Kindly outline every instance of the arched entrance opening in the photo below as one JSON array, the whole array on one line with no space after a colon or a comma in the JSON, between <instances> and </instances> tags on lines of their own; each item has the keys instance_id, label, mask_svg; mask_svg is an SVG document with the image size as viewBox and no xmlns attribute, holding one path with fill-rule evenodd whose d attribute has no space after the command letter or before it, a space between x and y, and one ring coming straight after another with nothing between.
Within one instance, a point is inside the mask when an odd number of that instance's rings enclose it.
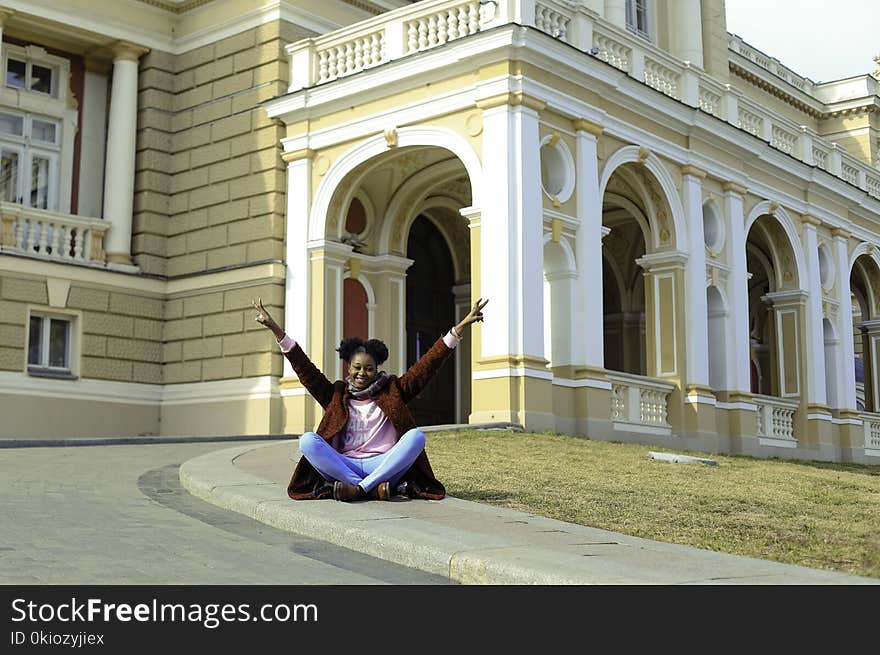
<instances>
[{"instance_id":1,"label":"arched entrance opening","mask_svg":"<svg viewBox=\"0 0 880 655\"><path fill-rule=\"evenodd\" d=\"M452 289L454 282L454 273L451 254L442 235L433 222L420 214L410 226L406 256L414 262L407 272L406 283L406 354L407 367L412 365L441 337L455 324L455 301ZM418 397L409 404L416 422L420 425L446 424L455 422L455 367L446 363Z\"/></svg>"},{"instance_id":2,"label":"arched entrance opening","mask_svg":"<svg viewBox=\"0 0 880 655\"><path fill-rule=\"evenodd\" d=\"M856 406L860 411L880 412L880 390L877 383L878 377L878 339L880 339L880 323L876 299L880 286L880 267L871 255L863 254L857 257L851 270L850 285L852 296L852 336L854 349L856 385Z\"/></svg>"},{"instance_id":3,"label":"arched entrance opening","mask_svg":"<svg viewBox=\"0 0 880 655\"><path fill-rule=\"evenodd\" d=\"M746 263L749 276L748 291L751 383L751 393L784 398L798 397L800 393L800 342L802 338L800 325L803 297L799 290L796 259L789 237L777 218L769 214L762 214L751 225L746 238Z\"/></svg>"},{"instance_id":4,"label":"arched entrance opening","mask_svg":"<svg viewBox=\"0 0 880 655\"><path fill-rule=\"evenodd\" d=\"M333 371L333 349L345 335L382 339L389 347L389 357L382 369L399 376L467 313L470 305L470 230L461 210L472 205L469 171L461 159L445 147L412 145L384 150L362 160L344 175L337 175L334 190L327 196L323 238L313 238L309 244L311 287L323 295L323 304L313 299L310 307L323 313L323 330L312 337L324 354L328 377ZM471 346L466 338L427 389L410 406L419 425L466 422L471 408ZM337 361L336 375L343 373Z\"/></svg>"}]
</instances>

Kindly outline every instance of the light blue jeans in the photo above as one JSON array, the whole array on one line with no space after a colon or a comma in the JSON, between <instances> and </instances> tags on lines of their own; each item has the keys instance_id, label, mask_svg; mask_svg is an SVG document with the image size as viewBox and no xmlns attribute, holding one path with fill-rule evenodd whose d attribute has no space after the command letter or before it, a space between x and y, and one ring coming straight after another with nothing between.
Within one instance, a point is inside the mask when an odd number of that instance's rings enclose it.
<instances>
[{"instance_id":1,"label":"light blue jeans","mask_svg":"<svg viewBox=\"0 0 880 655\"><path fill-rule=\"evenodd\" d=\"M353 458L344 456L333 448L328 442L315 432L306 432L299 439L301 453L324 478L330 481L342 481L354 485L360 485L367 493L383 482L389 482L392 489L424 449L426 440L422 430L415 428L406 432L391 449L384 453L369 458Z\"/></svg>"}]
</instances>

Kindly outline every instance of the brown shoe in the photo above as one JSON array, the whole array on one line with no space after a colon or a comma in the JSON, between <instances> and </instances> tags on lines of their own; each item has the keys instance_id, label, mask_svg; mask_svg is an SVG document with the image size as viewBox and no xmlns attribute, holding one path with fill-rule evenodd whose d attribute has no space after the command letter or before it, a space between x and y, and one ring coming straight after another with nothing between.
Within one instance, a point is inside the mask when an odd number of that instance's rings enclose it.
<instances>
[{"instance_id":1,"label":"brown shoe","mask_svg":"<svg viewBox=\"0 0 880 655\"><path fill-rule=\"evenodd\" d=\"M371 500L383 500L387 501L391 500L391 493L390 484L387 482L382 482L371 490L366 497Z\"/></svg>"},{"instance_id":2,"label":"brown shoe","mask_svg":"<svg viewBox=\"0 0 880 655\"><path fill-rule=\"evenodd\" d=\"M348 502L362 499L366 497L364 490L358 485L352 485L348 483L340 481L335 481L333 488L333 498L338 501Z\"/></svg>"}]
</instances>

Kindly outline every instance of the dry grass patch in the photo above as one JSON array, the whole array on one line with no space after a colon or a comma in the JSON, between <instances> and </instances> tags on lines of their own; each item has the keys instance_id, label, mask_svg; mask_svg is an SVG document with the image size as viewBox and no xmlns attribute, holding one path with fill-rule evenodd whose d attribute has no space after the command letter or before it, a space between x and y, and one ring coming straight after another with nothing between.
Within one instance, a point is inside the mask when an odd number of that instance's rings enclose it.
<instances>
[{"instance_id":1,"label":"dry grass patch","mask_svg":"<svg viewBox=\"0 0 880 655\"><path fill-rule=\"evenodd\" d=\"M859 575L880 577L880 467L711 455L718 465L672 464L647 458L648 451L674 452L660 447L588 440L550 433L518 433L503 431L466 431L429 434L427 450L432 466L450 495L463 499L498 505L562 520L662 541Z\"/></svg>"}]
</instances>

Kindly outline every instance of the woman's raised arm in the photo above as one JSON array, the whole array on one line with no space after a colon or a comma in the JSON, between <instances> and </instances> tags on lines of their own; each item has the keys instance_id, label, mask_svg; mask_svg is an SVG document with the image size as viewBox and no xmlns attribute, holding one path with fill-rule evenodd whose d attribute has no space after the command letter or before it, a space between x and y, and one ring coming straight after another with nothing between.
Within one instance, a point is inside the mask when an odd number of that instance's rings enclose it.
<instances>
[{"instance_id":1,"label":"woman's raised arm","mask_svg":"<svg viewBox=\"0 0 880 655\"><path fill-rule=\"evenodd\" d=\"M301 382L320 405L325 409L333 397L333 385L308 357L300 346L294 343L293 347L284 352ZM287 333L279 326L262 304L261 299L252 302L259 315L255 316L256 321L271 331L275 337L276 342L280 345Z\"/></svg>"}]
</instances>

